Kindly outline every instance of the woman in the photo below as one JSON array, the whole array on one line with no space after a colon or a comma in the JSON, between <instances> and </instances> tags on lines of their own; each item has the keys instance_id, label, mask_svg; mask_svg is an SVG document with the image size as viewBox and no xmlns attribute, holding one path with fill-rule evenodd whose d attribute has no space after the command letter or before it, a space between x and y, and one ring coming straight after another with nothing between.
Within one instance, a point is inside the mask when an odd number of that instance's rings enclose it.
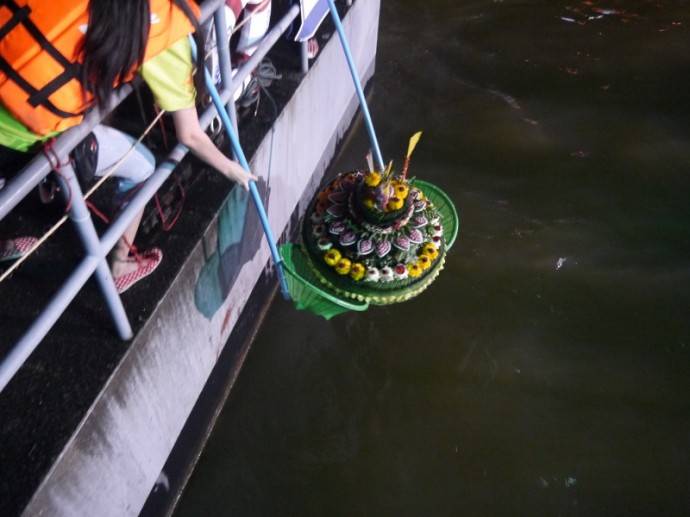
<instances>
[{"instance_id":1,"label":"woman","mask_svg":"<svg viewBox=\"0 0 690 517\"><path fill-rule=\"evenodd\" d=\"M0 46L0 53L12 68L0 70L0 153L6 156L36 152L43 142L81 121L85 110L93 106L107 107L113 91L140 73L150 88L159 107L171 113L178 141L187 147L198 157L247 190L249 181L258 179L221 152L199 125L196 109L196 94L204 82L200 66L194 78L190 46L187 34L199 29L197 7L181 0L73 0L67 3L50 0L14 0L12 18L0 19L0 27L17 27L4 33ZM111 271L118 291L123 292L153 271L163 258L158 248L133 257L129 253L141 219L140 213L127 229L110 254ZM143 145L137 145L117 168L118 186L114 201L121 204L131 190L151 175L155 168L153 156ZM99 144L98 175L122 158L133 145L133 138L114 129L100 125L93 130ZM28 89L24 73L34 86L39 75L46 76L45 83ZM44 38L36 39L33 35L32 28L37 28ZM30 15L20 19L18 13L26 13L28 7ZM204 41L199 33L197 41Z\"/></svg>"}]
</instances>

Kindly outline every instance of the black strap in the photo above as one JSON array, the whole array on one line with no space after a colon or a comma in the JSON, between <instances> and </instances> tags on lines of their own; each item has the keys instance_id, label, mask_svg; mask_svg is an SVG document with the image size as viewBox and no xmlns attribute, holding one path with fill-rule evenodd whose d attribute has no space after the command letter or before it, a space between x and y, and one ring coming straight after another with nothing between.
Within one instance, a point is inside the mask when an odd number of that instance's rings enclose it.
<instances>
[{"instance_id":1,"label":"black strap","mask_svg":"<svg viewBox=\"0 0 690 517\"><path fill-rule=\"evenodd\" d=\"M28 6L21 7L13 0L0 0L0 5L6 6L14 13L8 24L13 22L15 26L18 24L13 21L15 17L19 18L19 23L22 23L26 29L44 50L56 61L64 67L70 66L71 62L54 47L54 46L36 26L29 17L31 12Z\"/></svg>"},{"instance_id":2,"label":"black strap","mask_svg":"<svg viewBox=\"0 0 690 517\"><path fill-rule=\"evenodd\" d=\"M18 85L32 97L40 94L41 92L32 86L20 75L14 70L4 58L0 57L0 68L7 76L10 79ZM73 113L62 110L55 106L51 101L44 99L41 103L42 106L57 115L63 118L68 118L80 115L84 112Z\"/></svg>"},{"instance_id":3,"label":"black strap","mask_svg":"<svg viewBox=\"0 0 690 517\"><path fill-rule=\"evenodd\" d=\"M81 65L77 63L71 63L64 71L42 87L29 97L28 102L35 107L41 105L46 106L51 102L47 99L60 88L76 77L76 73L80 70Z\"/></svg>"},{"instance_id":4,"label":"black strap","mask_svg":"<svg viewBox=\"0 0 690 517\"><path fill-rule=\"evenodd\" d=\"M72 62L61 53L54 46L36 26L29 17L31 10L28 6L21 7L13 0L0 0L0 5L8 8L13 12L13 16L0 29L0 37L3 37L21 23L29 33L50 56L63 67L64 71L40 89L36 89L17 72L4 58L0 57L0 69L13 81L18 85L30 96L28 102L35 107L40 105L61 117L67 118L82 114L84 112L74 113L66 112L56 107L48 98L59 89L77 76L81 68L81 64Z\"/></svg>"},{"instance_id":5,"label":"black strap","mask_svg":"<svg viewBox=\"0 0 690 517\"><path fill-rule=\"evenodd\" d=\"M0 28L0 40L2 39L12 30L18 25L28 19L28 17L31 11L29 7L25 6L20 8L15 4L10 6L8 1L2 0L0 4L1 5L9 7L14 13L12 17Z\"/></svg>"}]
</instances>

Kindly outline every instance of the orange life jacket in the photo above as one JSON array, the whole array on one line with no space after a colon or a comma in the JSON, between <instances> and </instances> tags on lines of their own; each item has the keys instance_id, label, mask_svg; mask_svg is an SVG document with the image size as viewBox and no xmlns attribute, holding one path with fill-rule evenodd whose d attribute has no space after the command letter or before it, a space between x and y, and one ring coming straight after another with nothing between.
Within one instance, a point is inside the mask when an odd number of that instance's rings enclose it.
<instances>
[{"instance_id":1,"label":"orange life jacket","mask_svg":"<svg viewBox=\"0 0 690 517\"><path fill-rule=\"evenodd\" d=\"M81 62L78 52L81 46L88 21L88 0L0 0L0 101L19 121L36 134L45 135L55 131L62 131L81 122L86 109L93 105L93 98L89 94L85 97L81 84L76 78ZM168 0L150 0L151 20L150 33L145 54L145 60L155 56L195 29L184 12ZM198 7L194 2L189 4L197 18L200 12ZM128 20L122 20L123 27L127 25ZM131 70L130 80L136 71ZM126 38L126 28L122 34Z\"/></svg>"}]
</instances>

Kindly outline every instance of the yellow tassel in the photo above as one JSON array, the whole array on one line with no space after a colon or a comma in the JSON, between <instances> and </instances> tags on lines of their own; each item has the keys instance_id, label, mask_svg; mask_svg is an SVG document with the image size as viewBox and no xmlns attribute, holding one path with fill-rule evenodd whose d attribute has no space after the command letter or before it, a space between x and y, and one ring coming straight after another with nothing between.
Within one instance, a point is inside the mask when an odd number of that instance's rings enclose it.
<instances>
[{"instance_id":1,"label":"yellow tassel","mask_svg":"<svg viewBox=\"0 0 690 517\"><path fill-rule=\"evenodd\" d=\"M406 177L406 176L409 165L411 155L415 147L419 141L422 134L420 130L411 137L409 142L408 149L403 168L401 175L403 181Z\"/></svg>"},{"instance_id":2,"label":"yellow tassel","mask_svg":"<svg viewBox=\"0 0 690 517\"><path fill-rule=\"evenodd\" d=\"M382 176L383 179L387 179L388 178L390 174L392 169L393 161L391 160L388 165L385 171Z\"/></svg>"},{"instance_id":3,"label":"yellow tassel","mask_svg":"<svg viewBox=\"0 0 690 517\"><path fill-rule=\"evenodd\" d=\"M415 133L410 139L406 158L410 157L415 147L419 141L422 134L422 131L418 131L420 132Z\"/></svg>"}]
</instances>

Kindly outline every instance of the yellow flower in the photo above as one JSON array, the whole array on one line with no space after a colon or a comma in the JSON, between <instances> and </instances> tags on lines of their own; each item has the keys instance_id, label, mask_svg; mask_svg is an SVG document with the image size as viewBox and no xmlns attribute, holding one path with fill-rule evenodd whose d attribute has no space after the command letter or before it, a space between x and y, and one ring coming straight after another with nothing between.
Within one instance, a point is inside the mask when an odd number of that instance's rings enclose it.
<instances>
[{"instance_id":1,"label":"yellow flower","mask_svg":"<svg viewBox=\"0 0 690 517\"><path fill-rule=\"evenodd\" d=\"M417 264L424 270L428 269L431 266L432 260L429 255L425 254L423 254L419 256Z\"/></svg>"},{"instance_id":2,"label":"yellow flower","mask_svg":"<svg viewBox=\"0 0 690 517\"><path fill-rule=\"evenodd\" d=\"M342 257L335 267L337 273L343 275L345 275L349 273L351 268L351 262L349 259Z\"/></svg>"},{"instance_id":3,"label":"yellow flower","mask_svg":"<svg viewBox=\"0 0 690 517\"><path fill-rule=\"evenodd\" d=\"M366 175L365 179L365 183L369 186L374 187L378 186L381 181L381 177L377 172L371 171Z\"/></svg>"},{"instance_id":4,"label":"yellow flower","mask_svg":"<svg viewBox=\"0 0 690 517\"><path fill-rule=\"evenodd\" d=\"M414 264L408 264L407 266L408 272L410 277L414 278L417 277L421 275L423 270L422 270L421 266L417 263L412 263Z\"/></svg>"},{"instance_id":5,"label":"yellow flower","mask_svg":"<svg viewBox=\"0 0 690 517\"><path fill-rule=\"evenodd\" d=\"M332 248L324 254L324 261L330 266L335 266L339 261L341 257L340 252L336 249Z\"/></svg>"},{"instance_id":6,"label":"yellow flower","mask_svg":"<svg viewBox=\"0 0 690 517\"><path fill-rule=\"evenodd\" d=\"M432 260L436 259L438 256L438 250L435 245L431 243L427 243L424 247L422 253L425 254L429 255Z\"/></svg>"},{"instance_id":7,"label":"yellow flower","mask_svg":"<svg viewBox=\"0 0 690 517\"><path fill-rule=\"evenodd\" d=\"M361 280L364 276L366 272L366 268L360 263L355 263L351 266L349 274L352 279L356 281Z\"/></svg>"},{"instance_id":8,"label":"yellow flower","mask_svg":"<svg viewBox=\"0 0 690 517\"><path fill-rule=\"evenodd\" d=\"M399 210L403 205L403 199L402 199L396 195L390 198L387 207L389 211Z\"/></svg>"},{"instance_id":9,"label":"yellow flower","mask_svg":"<svg viewBox=\"0 0 690 517\"><path fill-rule=\"evenodd\" d=\"M366 207L373 210L376 206L376 204L374 200L372 199L365 199L364 202L365 207Z\"/></svg>"},{"instance_id":10,"label":"yellow flower","mask_svg":"<svg viewBox=\"0 0 690 517\"><path fill-rule=\"evenodd\" d=\"M409 187L405 184L396 182L394 186L395 195L401 199L405 199L407 196L409 191Z\"/></svg>"}]
</instances>

